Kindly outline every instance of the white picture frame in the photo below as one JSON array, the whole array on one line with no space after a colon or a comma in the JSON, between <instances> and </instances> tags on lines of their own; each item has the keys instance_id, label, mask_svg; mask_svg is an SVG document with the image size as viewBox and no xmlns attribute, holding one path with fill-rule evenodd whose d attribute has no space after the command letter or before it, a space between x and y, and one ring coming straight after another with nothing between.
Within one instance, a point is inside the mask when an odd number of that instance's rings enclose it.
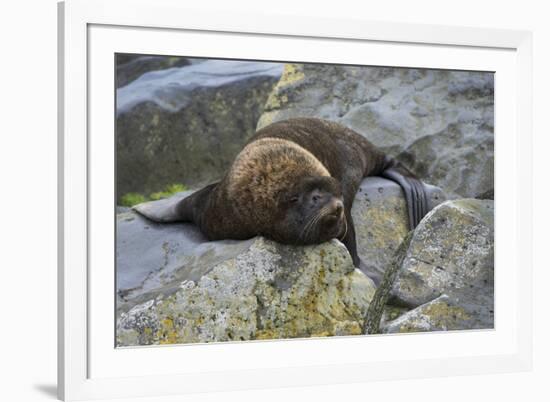
<instances>
[{"instance_id":1,"label":"white picture frame","mask_svg":"<svg viewBox=\"0 0 550 402\"><path fill-rule=\"evenodd\" d=\"M59 4L59 248L58 393L63 400L157 396L183 393L307 385L529 370L532 364L531 281L532 184L531 153L532 36L530 32L346 20L325 20L295 16L231 14L216 15L196 7L189 9L178 0L70 0ZM110 229L93 220L90 211L101 207L101 200L113 189L105 182L105 195L94 181L98 177L113 177L108 134L103 142L94 130L113 130L112 121L93 105L103 105L113 87L99 84L109 82L101 67L115 51L172 54L182 45L181 37L192 37L195 56L311 61L366 63L357 49L370 51L368 64L417 67L479 69L496 71L495 86L496 122L495 128L496 256L496 319L495 330L397 336L367 336L306 340L292 340L128 349L115 349L109 311L115 310L111 298L97 295L115 293L108 278L94 269L101 260L113 259L111 250L89 247L99 233L109 241ZM331 49L321 58L314 53L325 46ZM100 271L114 276L107 264ZM389 356L389 347L403 354ZM237 45L228 47L223 38Z\"/></svg>"}]
</instances>

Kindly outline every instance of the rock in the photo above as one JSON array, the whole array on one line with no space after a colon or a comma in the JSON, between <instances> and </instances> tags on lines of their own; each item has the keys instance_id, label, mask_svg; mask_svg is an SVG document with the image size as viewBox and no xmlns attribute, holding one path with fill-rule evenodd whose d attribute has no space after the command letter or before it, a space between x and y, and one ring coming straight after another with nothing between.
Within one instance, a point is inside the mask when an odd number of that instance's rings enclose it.
<instances>
[{"instance_id":1,"label":"rock","mask_svg":"<svg viewBox=\"0 0 550 402\"><path fill-rule=\"evenodd\" d=\"M116 214L120 214L123 213L131 211L129 207L117 205L116 208Z\"/></svg>"},{"instance_id":2,"label":"rock","mask_svg":"<svg viewBox=\"0 0 550 402\"><path fill-rule=\"evenodd\" d=\"M425 181L441 187L453 198L473 197L491 193L493 186L494 77L492 73L380 67L363 67L309 64L286 64L283 75L266 102L265 110L258 123L258 129L273 122L293 117L309 116L324 118L342 123L363 135L375 144L407 165Z\"/></svg>"},{"instance_id":3,"label":"rock","mask_svg":"<svg viewBox=\"0 0 550 402\"><path fill-rule=\"evenodd\" d=\"M412 307L422 306L416 313L426 313L426 304L445 294L445 303L455 307L459 307L465 311L473 328L492 328L494 319L494 216L493 201L489 200L463 199L445 202L434 209L427 215L415 230L399 275L392 288L391 304ZM418 315L408 315L416 320Z\"/></svg>"},{"instance_id":4,"label":"rock","mask_svg":"<svg viewBox=\"0 0 550 402\"><path fill-rule=\"evenodd\" d=\"M116 249L116 272L118 301L117 308L126 311L135 305L152 298L159 292L169 293L177 290L181 282L187 280L197 281L215 265L235 257L249 248L252 241L235 241L231 240L208 242L196 226L188 223L166 224L155 223L137 214L133 211L117 214Z\"/></svg>"},{"instance_id":5,"label":"rock","mask_svg":"<svg viewBox=\"0 0 550 402\"><path fill-rule=\"evenodd\" d=\"M209 271L195 281L190 279L180 282L177 290L168 293L157 289L155 296L143 303L136 305L127 312L119 312L117 323L117 345L121 346L286 338L361 334L363 319L374 291L374 285L370 279L354 268L349 254L343 245L335 240L316 246L300 247L285 246L257 237L237 254L213 264L208 252L197 256L198 260L204 259L204 265L210 265Z\"/></svg>"},{"instance_id":6,"label":"rock","mask_svg":"<svg viewBox=\"0 0 550 402\"><path fill-rule=\"evenodd\" d=\"M417 308L405 313L396 319L386 324L384 328L384 333L392 333L415 332L456 330L492 328L492 324L488 327L488 322L478 315L471 314L454 300L445 295L443 295L430 302L422 305Z\"/></svg>"},{"instance_id":7,"label":"rock","mask_svg":"<svg viewBox=\"0 0 550 402\"><path fill-rule=\"evenodd\" d=\"M363 269L375 282L379 283L395 252L409 231L406 203L400 186L392 181L378 177L370 177L363 180L353 204L352 215L354 221L359 254L364 265ZM446 200L446 196L440 188L428 184L424 184L428 195L429 209L433 208L437 205Z\"/></svg>"},{"instance_id":8,"label":"rock","mask_svg":"<svg viewBox=\"0 0 550 402\"><path fill-rule=\"evenodd\" d=\"M268 95L277 81L282 71L282 64L269 63L208 60L201 63L145 73L129 84L117 89L116 149L117 153L117 199L128 193L148 194L159 191L174 183L181 183L191 187L219 180L236 155L255 131L255 127Z\"/></svg>"},{"instance_id":9,"label":"rock","mask_svg":"<svg viewBox=\"0 0 550 402\"><path fill-rule=\"evenodd\" d=\"M173 224L160 224L148 220L132 210L123 209L117 216L117 312L119 319L119 345L192 342L204 342L217 340L275 338L361 333L367 308L375 290L374 282L360 271L354 269L348 252L338 241L307 247L284 246L259 238L242 241L222 241L208 242L194 225L185 223ZM382 275L400 242L399 236L407 235L407 216L402 193L398 185L386 179L370 177L364 180L355 200L353 209L360 254L370 276ZM171 209L175 202L192 192L182 192L168 199L141 204L135 208L153 215ZM440 189L427 185L431 208L446 198ZM218 310L228 311L230 318L225 325L219 315ZM219 290L220 300L212 295ZM188 310L190 304L199 307ZM249 317L261 317L259 322ZM201 333L189 328L200 328Z\"/></svg>"},{"instance_id":10,"label":"rock","mask_svg":"<svg viewBox=\"0 0 550 402\"><path fill-rule=\"evenodd\" d=\"M119 88L128 84L138 78L146 72L164 70L169 68L185 66L191 64L190 60L184 57L168 56L154 56L146 55L124 54L117 54L116 64L116 86Z\"/></svg>"}]
</instances>

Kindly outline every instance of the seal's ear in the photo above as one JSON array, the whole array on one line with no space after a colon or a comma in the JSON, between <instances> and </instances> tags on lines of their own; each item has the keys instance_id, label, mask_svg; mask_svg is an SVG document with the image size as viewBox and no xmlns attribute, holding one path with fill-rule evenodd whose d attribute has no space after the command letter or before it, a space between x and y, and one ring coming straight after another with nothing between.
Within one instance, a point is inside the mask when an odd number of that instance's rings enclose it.
<instances>
[{"instance_id":1,"label":"seal's ear","mask_svg":"<svg viewBox=\"0 0 550 402\"><path fill-rule=\"evenodd\" d=\"M189 192L177 194L169 198L163 199L156 201L145 202L134 206L132 209L149 219L156 222L165 223L182 221L178 206L186 197L190 195Z\"/></svg>"}]
</instances>

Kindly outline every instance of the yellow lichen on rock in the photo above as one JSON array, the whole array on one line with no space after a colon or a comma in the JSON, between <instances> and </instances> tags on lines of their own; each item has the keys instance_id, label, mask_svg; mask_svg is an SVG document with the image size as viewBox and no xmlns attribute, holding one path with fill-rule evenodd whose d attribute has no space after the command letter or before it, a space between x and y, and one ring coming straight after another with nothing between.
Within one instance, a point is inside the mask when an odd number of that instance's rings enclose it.
<instances>
[{"instance_id":1,"label":"yellow lichen on rock","mask_svg":"<svg viewBox=\"0 0 550 402\"><path fill-rule=\"evenodd\" d=\"M260 118L257 125L257 129L259 129L270 124L274 121L279 109L285 105L289 100L285 90L290 86L304 79L305 75L303 71L303 65L288 63L284 65L283 74L269 95L264 107L264 112Z\"/></svg>"},{"instance_id":2,"label":"yellow lichen on rock","mask_svg":"<svg viewBox=\"0 0 550 402\"><path fill-rule=\"evenodd\" d=\"M258 237L246 252L219 264L195 283L186 282L173 294L137 306L119 318L117 334L118 345L123 346L135 343L144 345L265 339L277 339L318 336L353 335L360 334L364 315L375 291L373 281L354 268L348 252L342 244L336 240L319 245L303 247L284 246Z\"/></svg>"},{"instance_id":3,"label":"yellow lichen on rock","mask_svg":"<svg viewBox=\"0 0 550 402\"><path fill-rule=\"evenodd\" d=\"M443 295L433 301L408 312L387 325L386 332L397 332L401 333L414 332L450 330L455 330L464 329L472 318L463 307L457 305L451 300L447 296Z\"/></svg>"},{"instance_id":4,"label":"yellow lichen on rock","mask_svg":"<svg viewBox=\"0 0 550 402\"><path fill-rule=\"evenodd\" d=\"M284 86L292 84L303 79L304 79L305 75L303 71L303 64L293 64L289 63L285 64L282 76L277 86Z\"/></svg>"}]
</instances>

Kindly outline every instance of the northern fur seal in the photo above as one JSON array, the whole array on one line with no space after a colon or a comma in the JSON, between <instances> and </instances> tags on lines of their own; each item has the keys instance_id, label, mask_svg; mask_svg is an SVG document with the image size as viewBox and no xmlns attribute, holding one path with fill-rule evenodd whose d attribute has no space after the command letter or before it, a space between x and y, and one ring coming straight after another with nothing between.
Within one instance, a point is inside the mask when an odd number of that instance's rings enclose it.
<instances>
[{"instance_id":1,"label":"northern fur seal","mask_svg":"<svg viewBox=\"0 0 550 402\"><path fill-rule=\"evenodd\" d=\"M260 235L282 243L298 245L321 243L332 238L340 238L351 254L355 266L359 267L360 261L358 256L351 207L361 181L365 176L381 176L397 182L403 188L406 199L410 226L414 228L427 212L428 204L425 190L422 184L411 172L398 162L386 155L358 133L337 123L315 118L295 118L272 124L258 131L238 154L229 170L221 181L207 186L174 204L169 204L161 210L149 208L145 203L134 208L147 217L160 222L186 221L195 223L209 240L230 239L245 239Z\"/></svg>"}]
</instances>

